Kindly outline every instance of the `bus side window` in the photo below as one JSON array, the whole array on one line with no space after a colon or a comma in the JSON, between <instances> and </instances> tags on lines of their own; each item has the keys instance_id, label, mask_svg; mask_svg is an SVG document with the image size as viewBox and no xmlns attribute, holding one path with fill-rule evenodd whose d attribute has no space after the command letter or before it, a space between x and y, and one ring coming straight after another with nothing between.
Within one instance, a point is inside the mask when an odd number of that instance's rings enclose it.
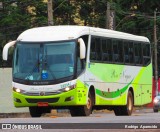
<instances>
[{"instance_id":1,"label":"bus side window","mask_svg":"<svg viewBox=\"0 0 160 132\"><path fill-rule=\"evenodd\" d=\"M104 39L102 39L102 47L101 45L102 51L102 61L107 61L108 59L107 47L106 40Z\"/></svg>"},{"instance_id":2,"label":"bus side window","mask_svg":"<svg viewBox=\"0 0 160 132\"><path fill-rule=\"evenodd\" d=\"M129 55L128 48L128 44L125 40L124 45L124 61L125 63L129 63Z\"/></svg>"},{"instance_id":3,"label":"bus side window","mask_svg":"<svg viewBox=\"0 0 160 132\"><path fill-rule=\"evenodd\" d=\"M107 39L107 49L108 57L108 61L112 62L112 56L113 52L112 47L112 40L111 39Z\"/></svg>"},{"instance_id":4,"label":"bus side window","mask_svg":"<svg viewBox=\"0 0 160 132\"><path fill-rule=\"evenodd\" d=\"M119 62L119 58L118 49L118 44L116 40L111 41L113 42L113 61L115 62Z\"/></svg>"},{"instance_id":5,"label":"bus side window","mask_svg":"<svg viewBox=\"0 0 160 132\"><path fill-rule=\"evenodd\" d=\"M101 61L101 39L100 38L96 38L95 41L95 47L96 51L95 49L96 53L96 59L97 61Z\"/></svg>"},{"instance_id":6,"label":"bus side window","mask_svg":"<svg viewBox=\"0 0 160 132\"><path fill-rule=\"evenodd\" d=\"M134 62L134 54L133 50L134 52L133 47L133 43L131 42L130 41L128 47L129 45L129 50L128 48L129 52L129 61L132 65Z\"/></svg>"},{"instance_id":7,"label":"bus side window","mask_svg":"<svg viewBox=\"0 0 160 132\"><path fill-rule=\"evenodd\" d=\"M90 60L93 60L91 61L96 60L96 55L95 42L95 38L92 38L91 41L90 56Z\"/></svg>"},{"instance_id":8,"label":"bus side window","mask_svg":"<svg viewBox=\"0 0 160 132\"><path fill-rule=\"evenodd\" d=\"M135 53L135 58L134 56L135 60L135 64L142 64L142 56L141 47L141 43L137 43L134 45Z\"/></svg>"},{"instance_id":9,"label":"bus side window","mask_svg":"<svg viewBox=\"0 0 160 132\"><path fill-rule=\"evenodd\" d=\"M150 45L148 44L143 44L143 65L147 65L150 61L150 57L151 59L150 54Z\"/></svg>"},{"instance_id":10,"label":"bus side window","mask_svg":"<svg viewBox=\"0 0 160 132\"><path fill-rule=\"evenodd\" d=\"M118 50L119 58L119 62L122 63L124 62L123 51L124 53L123 48L123 42L124 41L120 40L118 42Z\"/></svg>"},{"instance_id":11,"label":"bus side window","mask_svg":"<svg viewBox=\"0 0 160 132\"><path fill-rule=\"evenodd\" d=\"M82 71L84 68L84 60L81 60L80 57L80 48L81 47L77 46L77 75L79 75Z\"/></svg>"},{"instance_id":12,"label":"bus side window","mask_svg":"<svg viewBox=\"0 0 160 132\"><path fill-rule=\"evenodd\" d=\"M102 61L105 61L112 62L112 44L110 39L102 39Z\"/></svg>"}]
</instances>

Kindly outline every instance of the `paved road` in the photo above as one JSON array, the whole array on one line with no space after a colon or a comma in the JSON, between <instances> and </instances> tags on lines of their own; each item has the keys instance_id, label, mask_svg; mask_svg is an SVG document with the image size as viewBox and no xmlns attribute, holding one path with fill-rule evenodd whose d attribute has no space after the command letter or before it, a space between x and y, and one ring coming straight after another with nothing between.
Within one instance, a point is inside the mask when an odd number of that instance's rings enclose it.
<instances>
[{"instance_id":1,"label":"paved road","mask_svg":"<svg viewBox=\"0 0 160 132\"><path fill-rule=\"evenodd\" d=\"M106 132L107 128L110 131L120 132L123 131L135 131L137 127L138 128L141 128L136 131L140 131L151 132L149 131L159 132L160 130L160 112L158 113L153 113L151 109L150 110L146 109L148 110L142 110L134 112L132 116L115 116L114 113L109 113L97 112L88 117L70 117L68 114L66 117L50 116L38 118L29 118L31 117L23 118L4 118L0 119L0 123L6 124L11 124L11 127L16 129L17 128L19 129L24 128L28 129L30 128L45 129L45 130L37 130L40 131L49 131L47 130L46 129L49 129L50 131L67 132L81 132L79 131L88 132L98 132L96 131ZM0 128L2 128L2 124L1 124ZM159 130L157 128L158 126ZM11 130L14 131L16 130Z\"/></svg>"}]
</instances>

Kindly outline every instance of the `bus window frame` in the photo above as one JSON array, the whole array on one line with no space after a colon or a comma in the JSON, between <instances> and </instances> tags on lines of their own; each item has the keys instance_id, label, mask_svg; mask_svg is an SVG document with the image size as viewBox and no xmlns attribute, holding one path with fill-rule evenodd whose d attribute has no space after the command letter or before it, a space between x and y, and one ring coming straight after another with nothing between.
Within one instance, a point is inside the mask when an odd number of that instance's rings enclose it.
<instances>
[{"instance_id":1,"label":"bus window frame","mask_svg":"<svg viewBox=\"0 0 160 132\"><path fill-rule=\"evenodd\" d=\"M113 64L121 65L138 66L142 66L140 67L147 66L149 63L150 65L151 59L151 50L150 53L150 62L149 60L148 64L144 65L143 60L144 56L143 58L143 49L142 49L144 44L148 44L151 48L151 46L149 42L144 42L133 40L129 40L117 38L113 38L107 37L97 36L91 35L91 39L89 52L90 50L89 55L89 61L92 63L96 63ZM96 38L100 39L100 43L99 46L100 44L101 55L101 59L99 60L97 60L97 57L95 60L91 60L91 49L93 41L93 40L98 39ZM123 58L122 57L122 61L115 61L113 55L114 55L114 51L113 47L115 41L115 45L119 47L120 44L122 44L122 48L120 49L122 49L121 53ZM108 51L104 52L103 49L104 45L103 47L103 41L105 44L106 49L107 47L107 43L110 42L111 42L111 60L107 59L108 60L104 60L103 54L108 54L108 58L109 56L109 55ZM135 45L138 45L136 44L140 44L140 49L141 51L139 52L141 61L141 63L135 63ZM131 45L133 52L132 56L133 54L132 62L129 58L129 54L129 50L127 50L128 54L128 59L129 59L128 62L125 62L125 46L125 44L127 48L126 49L130 49L129 48L131 44L132 46ZM118 55L120 55L119 49L118 51ZM95 49L96 47L96 42L94 42L95 44Z\"/></svg>"}]
</instances>

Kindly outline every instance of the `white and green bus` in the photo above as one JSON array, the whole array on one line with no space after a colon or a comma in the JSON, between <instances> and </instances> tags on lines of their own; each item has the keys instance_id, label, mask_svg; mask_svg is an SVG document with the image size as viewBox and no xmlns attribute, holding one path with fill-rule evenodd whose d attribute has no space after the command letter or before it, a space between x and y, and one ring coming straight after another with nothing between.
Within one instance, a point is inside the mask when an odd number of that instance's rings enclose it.
<instances>
[{"instance_id":1,"label":"white and green bus","mask_svg":"<svg viewBox=\"0 0 160 132\"><path fill-rule=\"evenodd\" d=\"M92 112L93 109L104 109L113 110L116 116L125 115L131 115L134 106L141 106L151 102L152 98L152 71L151 50L151 46L149 41L146 37L138 36L120 32L104 29L82 26L50 26L46 27L42 27L30 29L25 31L14 41L7 43L3 49L3 59L7 61L8 50L11 46L15 46L13 61L13 99L15 107L29 107L29 110L32 117L40 117L42 113L48 112L54 108L59 108L69 109L72 116L89 116Z\"/></svg>"}]
</instances>

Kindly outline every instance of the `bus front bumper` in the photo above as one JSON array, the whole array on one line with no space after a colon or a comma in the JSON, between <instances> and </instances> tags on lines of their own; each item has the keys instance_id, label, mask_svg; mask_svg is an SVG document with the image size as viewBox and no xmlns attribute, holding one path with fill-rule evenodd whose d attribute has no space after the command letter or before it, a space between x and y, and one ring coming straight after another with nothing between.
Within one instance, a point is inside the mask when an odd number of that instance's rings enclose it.
<instances>
[{"instance_id":1,"label":"bus front bumper","mask_svg":"<svg viewBox=\"0 0 160 132\"><path fill-rule=\"evenodd\" d=\"M30 96L15 92L16 91L13 91L14 105L16 107L23 107L40 106L49 106L53 107L60 106L68 106L81 105L85 105L86 103L86 93L85 93L80 90L79 89L77 93L77 89L74 89L67 92L65 92L58 94L54 95L42 96Z\"/></svg>"}]
</instances>

